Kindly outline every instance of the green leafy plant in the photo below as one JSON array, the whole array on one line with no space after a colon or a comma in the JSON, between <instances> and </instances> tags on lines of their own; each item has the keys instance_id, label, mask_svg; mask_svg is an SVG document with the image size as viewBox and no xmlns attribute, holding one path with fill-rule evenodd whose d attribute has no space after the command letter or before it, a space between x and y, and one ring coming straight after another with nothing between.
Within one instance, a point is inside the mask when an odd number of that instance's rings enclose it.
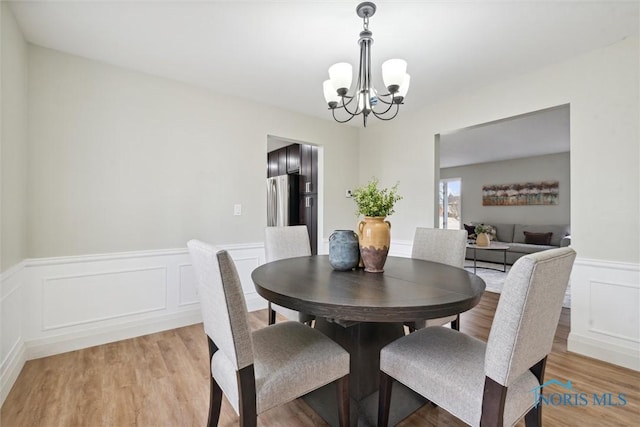
<instances>
[{"instance_id":1,"label":"green leafy plant","mask_svg":"<svg viewBox=\"0 0 640 427\"><path fill-rule=\"evenodd\" d=\"M395 212L394 207L395 203L404 197L398 195L397 190L399 183L390 188L378 189L378 178L372 178L367 185L357 188L353 191L352 196L357 206L356 215L362 215L372 217L384 217L389 216Z\"/></svg>"},{"instance_id":2,"label":"green leafy plant","mask_svg":"<svg viewBox=\"0 0 640 427\"><path fill-rule=\"evenodd\" d=\"M475 227L475 231L476 235L483 234L488 234L489 238L489 240L496 240L496 230L492 225L484 224L477 224Z\"/></svg>"},{"instance_id":3,"label":"green leafy plant","mask_svg":"<svg viewBox=\"0 0 640 427\"><path fill-rule=\"evenodd\" d=\"M486 233L487 234L492 234L493 230L494 230L492 226L490 225L483 224L479 224L475 226L475 233L478 234Z\"/></svg>"}]
</instances>

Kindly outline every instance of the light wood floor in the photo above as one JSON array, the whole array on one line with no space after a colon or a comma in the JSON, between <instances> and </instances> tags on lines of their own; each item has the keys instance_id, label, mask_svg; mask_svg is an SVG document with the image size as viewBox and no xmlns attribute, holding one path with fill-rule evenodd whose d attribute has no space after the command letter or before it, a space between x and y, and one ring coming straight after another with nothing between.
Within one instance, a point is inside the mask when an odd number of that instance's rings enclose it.
<instances>
[{"instance_id":1,"label":"light wood floor","mask_svg":"<svg viewBox=\"0 0 640 427\"><path fill-rule=\"evenodd\" d=\"M7 427L150 426L205 426L208 407L208 356L206 342L201 324L31 361L27 362L2 408L0 426ZM546 379L571 380L575 392L625 394L627 405L620 407L600 407L591 405L582 407L548 406L543 409L543 425L551 426L627 426L640 424L640 373L567 352L566 343L569 327L569 310L563 309L553 349L547 364ZM321 426L326 425L303 401L299 400L259 415L259 426ZM498 294L486 293L479 305L462 316L462 331L483 339L487 337L497 302ZM460 426L465 425L441 409L426 405L399 425L404 426ZM230 405L223 399L220 426L234 426L238 419ZM266 324L266 311L250 313L251 328L260 328ZM551 390L560 393L564 390Z\"/></svg>"}]
</instances>

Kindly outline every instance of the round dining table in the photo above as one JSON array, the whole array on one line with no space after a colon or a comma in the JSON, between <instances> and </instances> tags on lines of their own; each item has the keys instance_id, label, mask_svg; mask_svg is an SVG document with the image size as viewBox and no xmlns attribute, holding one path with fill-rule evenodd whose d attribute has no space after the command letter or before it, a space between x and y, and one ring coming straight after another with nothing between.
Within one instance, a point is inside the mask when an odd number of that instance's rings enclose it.
<instances>
[{"instance_id":1,"label":"round dining table","mask_svg":"<svg viewBox=\"0 0 640 427\"><path fill-rule=\"evenodd\" d=\"M258 294L273 303L315 316L315 327L341 345L350 353L350 388L352 425L363 426L375 425L377 421L377 394L379 382L379 355L382 348L405 334L404 322L444 317L461 313L474 307L480 300L485 289L485 283L481 278L460 268L438 263L410 258L388 257L382 273L370 273L360 269L345 271L334 270L325 254L285 259L264 264L255 269L251 275ZM424 404L425 400L400 384L395 382L392 405L394 412L390 416L390 423L397 423ZM305 400L331 425L337 425L336 394L330 385L305 396Z\"/></svg>"}]
</instances>

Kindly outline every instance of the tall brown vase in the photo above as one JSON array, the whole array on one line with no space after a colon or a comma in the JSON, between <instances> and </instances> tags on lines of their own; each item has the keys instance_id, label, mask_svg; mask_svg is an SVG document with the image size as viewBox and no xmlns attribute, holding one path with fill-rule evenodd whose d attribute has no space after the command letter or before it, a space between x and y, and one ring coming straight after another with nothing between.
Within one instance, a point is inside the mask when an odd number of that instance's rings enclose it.
<instances>
[{"instance_id":1,"label":"tall brown vase","mask_svg":"<svg viewBox=\"0 0 640 427\"><path fill-rule=\"evenodd\" d=\"M485 246L490 246L490 237L488 233L478 233L476 239L476 245L478 246L487 247Z\"/></svg>"},{"instance_id":2,"label":"tall brown vase","mask_svg":"<svg viewBox=\"0 0 640 427\"><path fill-rule=\"evenodd\" d=\"M361 256L367 272L381 273L385 264L390 245L390 232L391 224L387 221L385 221L385 217L364 217L366 218L358 224L360 250Z\"/></svg>"}]
</instances>

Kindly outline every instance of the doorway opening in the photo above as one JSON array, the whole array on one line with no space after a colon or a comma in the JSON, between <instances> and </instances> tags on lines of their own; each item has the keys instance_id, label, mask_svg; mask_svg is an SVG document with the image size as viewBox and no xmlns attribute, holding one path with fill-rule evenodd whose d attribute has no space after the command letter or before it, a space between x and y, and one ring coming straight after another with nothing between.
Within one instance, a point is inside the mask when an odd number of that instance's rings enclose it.
<instances>
[{"instance_id":1,"label":"doorway opening","mask_svg":"<svg viewBox=\"0 0 640 427\"><path fill-rule=\"evenodd\" d=\"M321 223L319 216L320 208L322 151L321 147L303 142L269 135L267 139L267 186L268 190L267 213L267 226L282 226L307 225L312 254L317 254L318 248L318 239ZM275 179L285 183L287 196L274 196L268 188L276 186L271 184ZM286 210L285 215L277 210Z\"/></svg>"}]
</instances>

